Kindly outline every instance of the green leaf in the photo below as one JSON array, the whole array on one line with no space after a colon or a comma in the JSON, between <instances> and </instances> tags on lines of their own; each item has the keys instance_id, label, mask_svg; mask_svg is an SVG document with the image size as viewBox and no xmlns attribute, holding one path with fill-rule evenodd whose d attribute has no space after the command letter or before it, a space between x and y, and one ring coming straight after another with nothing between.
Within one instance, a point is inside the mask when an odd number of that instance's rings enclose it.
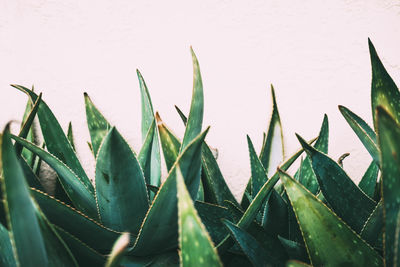
<instances>
[{"instance_id":1,"label":"green leaf","mask_svg":"<svg viewBox=\"0 0 400 267\"><path fill-rule=\"evenodd\" d=\"M376 139L376 134L366 122L350 110L343 106L339 106L339 109L342 114L350 126L356 134L364 146L370 154L376 164L380 166L379 151Z\"/></svg>"},{"instance_id":2,"label":"green leaf","mask_svg":"<svg viewBox=\"0 0 400 267\"><path fill-rule=\"evenodd\" d=\"M145 142L148 133L155 118L152 104L149 92L145 82L139 70L137 70L137 74L139 81L141 96L142 122L142 128L141 126L142 134L142 142ZM150 166L149 181L148 183L155 186L159 186L161 183L161 166L160 143L157 130L156 128L153 134L153 139L151 149Z\"/></svg>"},{"instance_id":3,"label":"green leaf","mask_svg":"<svg viewBox=\"0 0 400 267\"><path fill-rule=\"evenodd\" d=\"M22 138L28 138L32 142L34 142L34 129L33 127L34 119L37 113L41 100L42 94L40 94L37 99L33 105L32 107L32 103L30 99L28 101L27 107L24 115L23 122L19 135ZM26 150L24 154L24 155L30 167L33 163L33 155L30 151L28 154ZM23 147L18 144L14 144L17 155L20 155L22 151Z\"/></svg>"},{"instance_id":4,"label":"green leaf","mask_svg":"<svg viewBox=\"0 0 400 267\"><path fill-rule=\"evenodd\" d=\"M172 132L161 119L161 118L157 112L156 114L157 126L158 126L163 153L167 168L168 171L170 171L174 164L179 154L179 151L181 144L180 140L175 136Z\"/></svg>"},{"instance_id":5,"label":"green leaf","mask_svg":"<svg viewBox=\"0 0 400 267\"><path fill-rule=\"evenodd\" d=\"M128 246L130 242L130 236L128 232L125 232L117 239L112 249L111 253L107 259L107 261L105 265L105 267L119 267L123 258L122 258L125 254L127 252Z\"/></svg>"},{"instance_id":6,"label":"green leaf","mask_svg":"<svg viewBox=\"0 0 400 267\"><path fill-rule=\"evenodd\" d=\"M91 145L94 156L96 157L101 144L103 140L109 131L111 126L104 116L101 113L94 104L87 93L85 91L84 96L86 113L87 123L91 139Z\"/></svg>"},{"instance_id":7,"label":"green leaf","mask_svg":"<svg viewBox=\"0 0 400 267\"><path fill-rule=\"evenodd\" d=\"M138 233L143 220L149 207L148 196L143 173L135 154L114 126L110 130L98 152L96 164L96 175L95 179L96 185L96 198L100 219L104 225L118 231L128 231L134 234Z\"/></svg>"},{"instance_id":8,"label":"green leaf","mask_svg":"<svg viewBox=\"0 0 400 267\"><path fill-rule=\"evenodd\" d=\"M180 243L182 266L194 266L198 265L211 266L222 266L222 264L212 241L209 235L199 217L195 208L194 207L193 202L186 187L182 173L179 167L177 167L176 172L177 191L178 193L178 214L179 236L179 243Z\"/></svg>"},{"instance_id":9,"label":"green leaf","mask_svg":"<svg viewBox=\"0 0 400 267\"><path fill-rule=\"evenodd\" d=\"M383 261L379 254L363 240L346 224L332 212L319 200L296 181L284 172L280 171L280 177L284 185L300 226L312 265L317 266L383 266Z\"/></svg>"},{"instance_id":10,"label":"green leaf","mask_svg":"<svg viewBox=\"0 0 400 267\"><path fill-rule=\"evenodd\" d=\"M95 221L79 211L46 194L46 193L40 191L32 188L31 193L39 205L41 209L51 223L67 232L75 237L79 237L80 240L100 253L105 254L109 252L114 242L118 237L120 233L114 231L107 228L96 221Z\"/></svg>"},{"instance_id":11,"label":"green leaf","mask_svg":"<svg viewBox=\"0 0 400 267\"><path fill-rule=\"evenodd\" d=\"M11 136L15 141L21 144L28 149L41 158L48 164L57 172L59 180L65 191L72 202L76 208L94 219L98 217L95 198L93 193L91 191L81 179L67 166L53 155L45 151L39 147L23 139L16 136Z\"/></svg>"},{"instance_id":12,"label":"green leaf","mask_svg":"<svg viewBox=\"0 0 400 267\"><path fill-rule=\"evenodd\" d=\"M299 179L300 183L304 185L309 191L315 194L319 191L319 187L318 180L313 170L311 160L308 155L304 160L300 166L299 173ZM319 136L314 146L314 148L326 154L328 153L329 128L328 118L325 113L321 128L319 134Z\"/></svg>"},{"instance_id":13,"label":"green leaf","mask_svg":"<svg viewBox=\"0 0 400 267\"><path fill-rule=\"evenodd\" d=\"M13 252L13 250L10 237L9 232L6 227L4 227L1 223L0 225L0 252L1 250L0 257L0 265L3 266L15 267L16 265L17 267L16 262Z\"/></svg>"},{"instance_id":14,"label":"green leaf","mask_svg":"<svg viewBox=\"0 0 400 267\"><path fill-rule=\"evenodd\" d=\"M375 193L376 188L379 169L378 165L375 162L371 162L371 163L362 178L358 185L361 190L370 197L373 198Z\"/></svg>"},{"instance_id":15,"label":"green leaf","mask_svg":"<svg viewBox=\"0 0 400 267\"><path fill-rule=\"evenodd\" d=\"M309 145L297 134L297 137L311 159L313 169L316 175L322 192L325 198L336 214L352 227L356 232L360 232L364 223L372 212L376 205L375 201L370 198L351 180L340 166L326 155L320 152Z\"/></svg>"},{"instance_id":16,"label":"green leaf","mask_svg":"<svg viewBox=\"0 0 400 267\"><path fill-rule=\"evenodd\" d=\"M75 258L80 266L103 266L105 263L105 257L98 253L98 252L91 248L76 237L65 231L60 227L53 225L59 235L63 239L70 249Z\"/></svg>"},{"instance_id":17,"label":"green leaf","mask_svg":"<svg viewBox=\"0 0 400 267\"><path fill-rule=\"evenodd\" d=\"M288 222L288 206L284 199L274 190L272 190L271 194L265 207L265 212L264 210L262 221L262 225L267 232L276 235L287 236L288 228L289 227Z\"/></svg>"},{"instance_id":18,"label":"green leaf","mask_svg":"<svg viewBox=\"0 0 400 267\"><path fill-rule=\"evenodd\" d=\"M278 182L279 178L278 172L276 172L263 186L250 204L246 211L237 224L238 227L245 229L249 226L256 217L263 204L268 196L274 188L275 184ZM298 151L288 159L281 165L281 169L287 170L302 153L305 150L301 149ZM218 244L218 251L226 251L230 247L232 243L228 236ZM315 141L315 138L311 142Z\"/></svg>"},{"instance_id":19,"label":"green leaf","mask_svg":"<svg viewBox=\"0 0 400 267\"><path fill-rule=\"evenodd\" d=\"M275 174L277 168L284 158L284 148L283 135L282 128L275 95L274 87L271 84L271 91L273 106L273 108L269 126L265 141L260 154L260 159L267 173L268 177L270 177Z\"/></svg>"},{"instance_id":20,"label":"green leaf","mask_svg":"<svg viewBox=\"0 0 400 267\"><path fill-rule=\"evenodd\" d=\"M384 66L379 58L375 49L370 39L368 39L372 70L371 96L372 108L374 123L375 130L378 131L378 118L376 112L377 107L380 106L384 107L397 123L400 123L400 93L396 85L393 80L387 72Z\"/></svg>"},{"instance_id":21,"label":"green leaf","mask_svg":"<svg viewBox=\"0 0 400 267\"><path fill-rule=\"evenodd\" d=\"M44 101L42 100L39 105L38 114L40 124L44 140L48 151L64 163L79 177L80 177L81 181L90 192L94 194L94 189L92 184L87 176L78 159L72 147L62 129L59 123L50 109ZM21 91L27 94L32 100L32 101L36 101L38 97L34 92L22 86L16 85L11 85Z\"/></svg>"},{"instance_id":22,"label":"green leaf","mask_svg":"<svg viewBox=\"0 0 400 267\"><path fill-rule=\"evenodd\" d=\"M203 86L201 77L199 64L196 56L194 52L191 47L192 60L193 62L193 88L191 105L184 136L180 150L181 154L191 141L200 134L203 120L204 104Z\"/></svg>"},{"instance_id":23,"label":"green leaf","mask_svg":"<svg viewBox=\"0 0 400 267\"><path fill-rule=\"evenodd\" d=\"M29 186L29 187L33 187L38 189L44 191L43 187L38 177L34 174L33 170L29 167L27 163L23 158L19 158L19 162L24 173L25 178Z\"/></svg>"},{"instance_id":24,"label":"green leaf","mask_svg":"<svg viewBox=\"0 0 400 267\"><path fill-rule=\"evenodd\" d=\"M1 158L3 170L2 188L4 189L5 209L6 207L8 227L12 231L10 235L17 264L23 266L45 266L53 264L58 257L60 265L65 264L68 266L76 266L75 261L65 245L55 233L32 199L30 195L29 189L12 143L10 137L9 126L7 126L1 138L1 149L2 153Z\"/></svg>"},{"instance_id":25,"label":"green leaf","mask_svg":"<svg viewBox=\"0 0 400 267\"><path fill-rule=\"evenodd\" d=\"M153 119L153 122L150 127L147 134L141 149L138 155L138 160L143 171L145 179L146 184L150 185L151 173L152 148L153 144L154 137L156 125L155 127L155 122Z\"/></svg>"},{"instance_id":26,"label":"green leaf","mask_svg":"<svg viewBox=\"0 0 400 267\"><path fill-rule=\"evenodd\" d=\"M252 142L249 136L247 134L247 139L249 152L250 156L251 174L251 180L252 188L251 190L252 196L258 195L257 194L261 188L268 179L266 172L261 162L256 153Z\"/></svg>"},{"instance_id":27,"label":"green leaf","mask_svg":"<svg viewBox=\"0 0 400 267\"><path fill-rule=\"evenodd\" d=\"M205 226L212 239L214 243L220 242L228 233L227 229L222 222L221 219L233 220L233 216L228 208L211 204L199 201L196 201L194 204L200 218L202 222Z\"/></svg>"},{"instance_id":28,"label":"green leaf","mask_svg":"<svg viewBox=\"0 0 400 267\"><path fill-rule=\"evenodd\" d=\"M71 145L74 150L75 151L76 151L74 141L74 139L72 127L72 123L70 121L69 123L67 132L67 136L68 140L69 141Z\"/></svg>"},{"instance_id":29,"label":"green leaf","mask_svg":"<svg viewBox=\"0 0 400 267\"><path fill-rule=\"evenodd\" d=\"M400 201L399 197L400 193L400 181L398 178L400 174L400 161L398 156L400 153L400 127L392 116L382 107L377 107L378 131L378 141L381 152L382 172L382 187L384 210L384 227L385 231L384 236L384 248L385 262L387 266L395 266L399 263L395 261L397 252L400 248L399 236L397 230L399 223L400 205Z\"/></svg>"},{"instance_id":30,"label":"green leaf","mask_svg":"<svg viewBox=\"0 0 400 267\"><path fill-rule=\"evenodd\" d=\"M384 226L383 213L383 203L384 202L380 201L368 219L365 223L360 235L367 242L373 247L381 249L382 247L382 239L381 239L383 231Z\"/></svg>"},{"instance_id":31,"label":"green leaf","mask_svg":"<svg viewBox=\"0 0 400 267\"><path fill-rule=\"evenodd\" d=\"M209 202L222 206L225 206L224 202L229 201L233 203L238 207L240 207L236 200L226 183L224 178L219 167L215 157L210 148L205 141L202 148L202 182L204 187L205 193L205 199ZM175 107L183 122L186 126L187 119L183 112L176 106ZM173 134L171 138L173 140Z\"/></svg>"},{"instance_id":32,"label":"green leaf","mask_svg":"<svg viewBox=\"0 0 400 267\"><path fill-rule=\"evenodd\" d=\"M269 266L267 265L276 266L281 266L283 262L279 262L270 251L266 251L256 239L252 236L242 229L238 227L233 223L227 220L224 220L225 225L229 230L232 236L239 245L245 254L253 265L254 266Z\"/></svg>"},{"instance_id":33,"label":"green leaf","mask_svg":"<svg viewBox=\"0 0 400 267\"><path fill-rule=\"evenodd\" d=\"M181 153L173 167L169 173L167 178L160 188L143 222L140 232L133 249L129 253L129 255L138 256L147 256L151 254L158 253L177 247L178 242L177 207L177 192L176 183L177 175L176 170L178 166L182 172L186 184L192 198L196 197L200 181L201 153L201 147L208 130L207 129L192 141L186 149Z\"/></svg>"}]
</instances>

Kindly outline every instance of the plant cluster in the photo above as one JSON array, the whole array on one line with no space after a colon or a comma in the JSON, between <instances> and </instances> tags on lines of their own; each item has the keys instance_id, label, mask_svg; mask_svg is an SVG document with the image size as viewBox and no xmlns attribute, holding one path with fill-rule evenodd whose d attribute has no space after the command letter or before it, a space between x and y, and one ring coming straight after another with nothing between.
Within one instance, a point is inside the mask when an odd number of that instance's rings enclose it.
<instances>
[{"instance_id":1,"label":"plant cluster","mask_svg":"<svg viewBox=\"0 0 400 267\"><path fill-rule=\"evenodd\" d=\"M198 62L193 50L194 82L190 111L187 117L178 107L177 111L186 127L183 138L179 139L154 112L149 92L142 76L138 71L141 94L142 118L142 146L138 153L134 152L115 127L104 117L85 92L86 117L91 139L89 146L96 162L95 177L91 180L82 167L75 151L71 123L66 134L47 105L33 90L19 85L11 85L28 95L28 101L20 132L14 136L7 125L0 137L1 196L0 209L0 266L9 266L251 266L400 266L400 92L380 61L373 45L369 42L372 70L372 98L373 128L346 107L339 106L340 111L372 157L371 163L357 186L346 173L341 164L328 156L329 125L325 114L318 137L308 142L298 135L300 150L284 160L282 129L274 92L272 87L273 110L268 130L264 135L261 152L257 153L250 138L247 137L251 170L251 177L240 202L234 197L224 179L212 150L204 140L209 129L202 131L204 102L202 81ZM42 184L44 178L39 171L43 160L57 173L54 192L50 193ZM286 172L305 150L306 154L293 177ZM161 180L161 152L168 172L166 179ZM41 139L37 137L36 116L39 120Z\"/></svg>"}]
</instances>

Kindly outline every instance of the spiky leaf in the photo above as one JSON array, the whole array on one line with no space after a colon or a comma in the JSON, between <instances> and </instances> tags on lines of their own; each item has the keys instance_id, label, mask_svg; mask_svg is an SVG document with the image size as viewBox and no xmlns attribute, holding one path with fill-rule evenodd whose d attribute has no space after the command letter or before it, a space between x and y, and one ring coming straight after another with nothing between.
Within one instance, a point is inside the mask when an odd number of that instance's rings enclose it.
<instances>
[{"instance_id":1,"label":"spiky leaf","mask_svg":"<svg viewBox=\"0 0 400 267\"><path fill-rule=\"evenodd\" d=\"M96 197L100 220L107 226L118 231L128 231L134 234L138 233L143 220L149 207L147 191L144 176L136 156L124 139L114 127L112 127L99 150L96 163Z\"/></svg>"},{"instance_id":2,"label":"spiky leaf","mask_svg":"<svg viewBox=\"0 0 400 267\"><path fill-rule=\"evenodd\" d=\"M313 169L317 177L322 193L336 214L352 227L356 232L360 232L364 223L375 208L376 203L370 198L351 180L340 166L336 162L306 143L298 134L297 136L301 144L311 158Z\"/></svg>"},{"instance_id":3,"label":"spiky leaf","mask_svg":"<svg viewBox=\"0 0 400 267\"><path fill-rule=\"evenodd\" d=\"M193 202L186 187L182 173L179 167L177 167L176 174L178 201L178 213L179 239L181 254L182 266L194 266L198 265L211 266L222 266L220 260L209 235L199 217L195 208L194 207Z\"/></svg>"},{"instance_id":4,"label":"spiky leaf","mask_svg":"<svg viewBox=\"0 0 400 267\"><path fill-rule=\"evenodd\" d=\"M375 132L371 128L366 122L350 110L343 106L339 106L339 109L342 114L350 126L356 134L364 146L370 154L376 164L380 166L379 157L379 150L377 145L376 136Z\"/></svg>"},{"instance_id":5,"label":"spiky leaf","mask_svg":"<svg viewBox=\"0 0 400 267\"><path fill-rule=\"evenodd\" d=\"M380 106L384 107L394 119L398 123L400 123L400 93L396 85L393 80L387 72L384 66L379 58L374 46L369 38L368 41L371 61L372 71L371 96L372 109L372 113L374 121L374 126L376 131L378 131L378 120L376 112L377 107Z\"/></svg>"},{"instance_id":6,"label":"spiky leaf","mask_svg":"<svg viewBox=\"0 0 400 267\"><path fill-rule=\"evenodd\" d=\"M385 261L387 266L395 266L399 264L397 254L400 248L399 236L397 230L399 224L400 210L400 178L400 156L400 127L392 116L382 107L377 107L378 131L378 139L381 152L382 166L382 189L383 197L385 230L384 235L384 249Z\"/></svg>"},{"instance_id":7,"label":"spiky leaf","mask_svg":"<svg viewBox=\"0 0 400 267\"><path fill-rule=\"evenodd\" d=\"M378 166L375 162L371 162L371 163L362 178L359 184L358 185L361 190L370 197L373 198L376 190L377 180L379 171L379 167Z\"/></svg>"},{"instance_id":8,"label":"spiky leaf","mask_svg":"<svg viewBox=\"0 0 400 267\"><path fill-rule=\"evenodd\" d=\"M130 242L130 236L128 232L124 233L117 239L107 260L105 267L119 267L121 263L123 258L122 258L127 251L128 246Z\"/></svg>"},{"instance_id":9,"label":"spiky leaf","mask_svg":"<svg viewBox=\"0 0 400 267\"><path fill-rule=\"evenodd\" d=\"M282 171L280 171L280 177L284 185L300 226L312 265L317 266L349 266L353 265L360 266L383 266L383 260L376 251L363 240L346 224L341 220L319 200L296 181Z\"/></svg>"}]
</instances>

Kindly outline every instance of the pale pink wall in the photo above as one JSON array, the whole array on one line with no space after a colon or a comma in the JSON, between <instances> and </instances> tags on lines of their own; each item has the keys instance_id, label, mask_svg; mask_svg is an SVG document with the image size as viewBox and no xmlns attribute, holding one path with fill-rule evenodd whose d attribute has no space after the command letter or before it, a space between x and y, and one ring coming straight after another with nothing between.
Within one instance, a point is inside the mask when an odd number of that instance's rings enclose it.
<instances>
[{"instance_id":1,"label":"pale pink wall","mask_svg":"<svg viewBox=\"0 0 400 267\"><path fill-rule=\"evenodd\" d=\"M370 72L367 37L371 37L390 74L400 85L400 5L398 0L320 1L93 1L0 0L0 87L1 125L12 119L20 119L26 100L25 96L9 87L9 83L31 84L44 93L44 98L65 127L71 119L73 124L79 153L86 168L92 173L94 164L86 145L89 137L85 123L83 92L87 91L109 120L115 124L137 151L140 147L140 109L139 92L135 69L140 68L147 82L156 108L165 120L179 135L183 135L183 127L173 107L174 103L188 111L192 84L192 70L189 48L192 44L200 60L205 92L205 125L212 125L208 138L209 143L219 149L219 160L223 172L236 195L240 195L249 175L249 163L245 134L249 134L259 150L262 132L266 130L271 108L269 84L275 84L288 153L297 149L298 145L294 131L309 139L317 134L324 113L329 114L331 130L330 155L335 158L348 151L352 154L345 162L345 168L354 179L358 180L370 160L368 155L337 110L338 103L347 106L370 122Z\"/></svg>"}]
</instances>

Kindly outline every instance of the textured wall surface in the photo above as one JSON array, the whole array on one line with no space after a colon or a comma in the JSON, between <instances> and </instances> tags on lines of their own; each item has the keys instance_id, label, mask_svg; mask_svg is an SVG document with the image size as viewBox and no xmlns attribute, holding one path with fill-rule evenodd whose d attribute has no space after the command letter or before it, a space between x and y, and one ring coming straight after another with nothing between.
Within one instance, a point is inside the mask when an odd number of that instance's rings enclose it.
<instances>
[{"instance_id":1,"label":"textured wall surface","mask_svg":"<svg viewBox=\"0 0 400 267\"><path fill-rule=\"evenodd\" d=\"M219 161L223 173L237 196L242 193L250 172L246 138L246 134L250 135L257 149L261 148L262 132L266 130L271 110L270 83L275 86L284 132L287 156L299 147L294 135L295 131L308 139L317 135L324 113L329 116L331 133L329 154L335 159L346 152L352 153L344 162L345 170L358 181L371 160L337 109L338 104L345 105L371 123L370 98L371 75L367 41L368 36L372 39L386 67L396 82L400 85L400 4L398 0L306 1L122 1L102 1L0 0L0 124L21 119L26 97L8 86L11 82L31 86L33 83L65 128L71 120L75 131L77 148L84 166L93 178L94 161L86 145L89 136L86 125L83 96L86 90L106 117L120 130L136 151L140 149L140 106L139 89L135 69L139 68L147 81L155 109L159 111L163 119L181 137L184 129L174 109L174 103L188 112L190 103L192 83L192 70L189 46L192 45L200 61L205 93L205 126L212 126L207 138L210 145L219 148Z\"/></svg>"}]
</instances>

